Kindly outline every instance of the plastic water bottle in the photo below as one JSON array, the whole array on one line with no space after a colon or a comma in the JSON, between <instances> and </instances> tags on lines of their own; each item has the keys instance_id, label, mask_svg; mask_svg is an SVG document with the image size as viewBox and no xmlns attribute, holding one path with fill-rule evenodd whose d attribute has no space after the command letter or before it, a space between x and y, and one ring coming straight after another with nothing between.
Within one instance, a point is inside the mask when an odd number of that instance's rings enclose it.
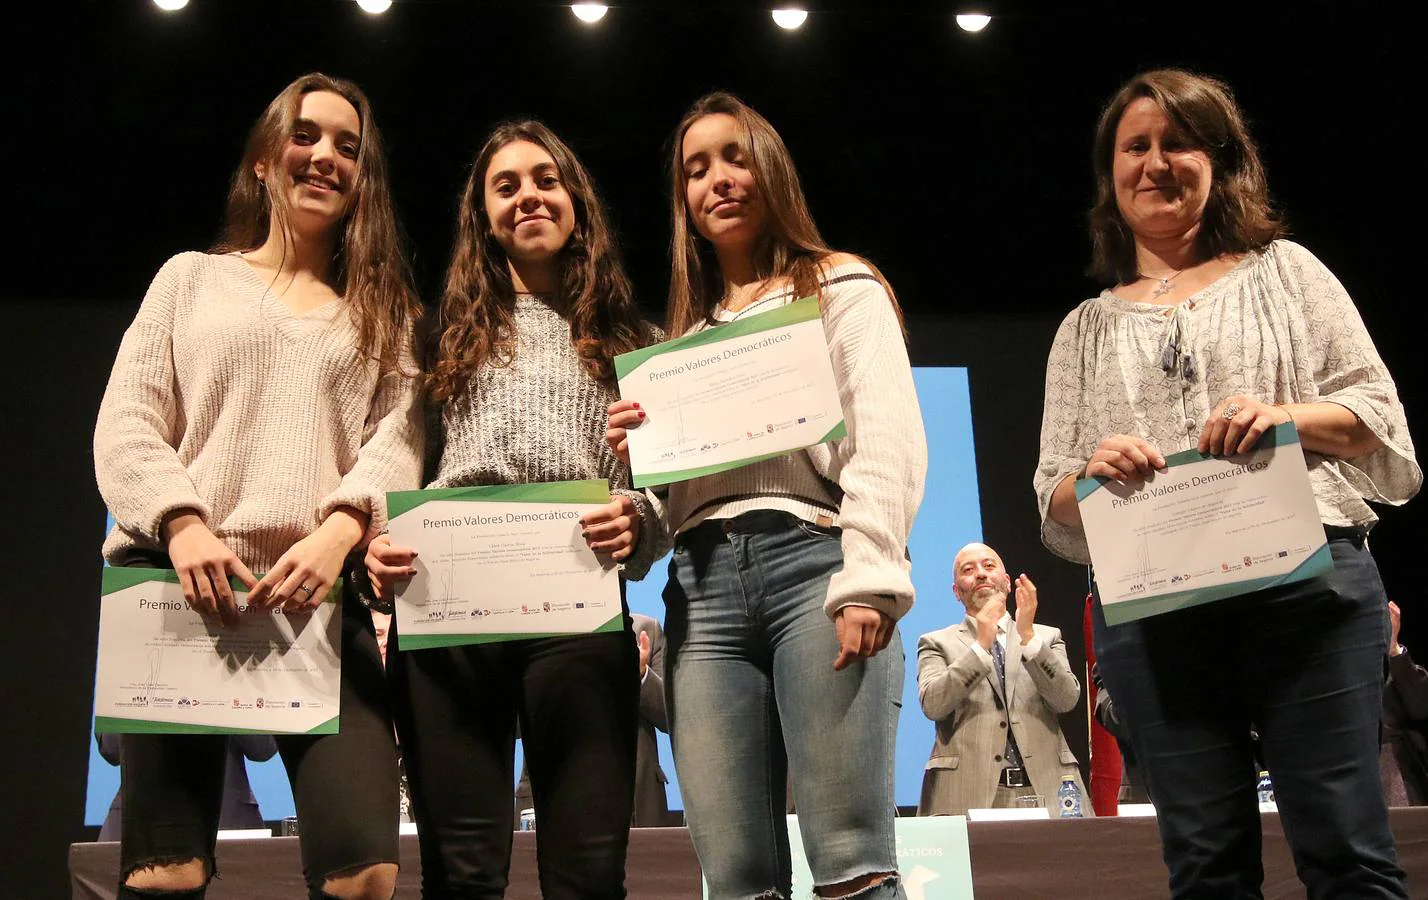
<instances>
[{"instance_id":1,"label":"plastic water bottle","mask_svg":"<svg viewBox=\"0 0 1428 900\"><path fill-rule=\"evenodd\" d=\"M1259 770L1258 775L1257 786L1256 786L1258 801L1260 804L1275 803L1275 798L1271 779L1268 770Z\"/></svg>"},{"instance_id":2,"label":"plastic water bottle","mask_svg":"<svg viewBox=\"0 0 1428 900\"><path fill-rule=\"evenodd\" d=\"M1058 790L1058 798L1061 818L1078 818L1083 816L1081 795L1073 775L1063 775L1061 784Z\"/></svg>"}]
</instances>

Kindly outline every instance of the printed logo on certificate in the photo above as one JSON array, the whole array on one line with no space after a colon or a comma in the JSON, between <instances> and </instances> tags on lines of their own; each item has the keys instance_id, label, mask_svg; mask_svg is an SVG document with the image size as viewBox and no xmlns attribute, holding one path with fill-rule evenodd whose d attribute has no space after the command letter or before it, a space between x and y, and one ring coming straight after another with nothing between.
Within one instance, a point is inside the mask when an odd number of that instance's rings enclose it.
<instances>
[{"instance_id":1,"label":"printed logo on certificate","mask_svg":"<svg viewBox=\"0 0 1428 900\"><path fill-rule=\"evenodd\" d=\"M774 309L614 357L621 397L638 402L647 418L627 433L633 483L638 488L676 482L733 469L846 436L843 414L816 297L808 297Z\"/></svg>"},{"instance_id":2,"label":"printed logo on certificate","mask_svg":"<svg viewBox=\"0 0 1428 900\"><path fill-rule=\"evenodd\" d=\"M1116 624L1315 577L1332 569L1332 560L1309 480L1298 434L1291 422L1268 430L1250 453L1226 457L1204 456L1194 449L1167 456L1167 471L1155 473L1137 488L1101 477L1076 481L1076 493L1106 622Z\"/></svg>"},{"instance_id":3,"label":"printed logo on certificate","mask_svg":"<svg viewBox=\"0 0 1428 900\"><path fill-rule=\"evenodd\" d=\"M228 628L215 617L205 617L188 607L175 571L159 569L105 567L103 571L95 703L96 733L214 733L325 734L338 732L341 670L340 584L311 612L247 611L245 590L237 581L229 582L242 614L238 627Z\"/></svg>"},{"instance_id":4,"label":"printed logo on certificate","mask_svg":"<svg viewBox=\"0 0 1428 900\"><path fill-rule=\"evenodd\" d=\"M590 549L583 537L579 518L610 502L608 483L590 480L526 485L503 485L388 493L389 531L393 545L417 549L416 576L397 585L395 603L399 649L406 650L624 629L618 564Z\"/></svg>"}]
</instances>

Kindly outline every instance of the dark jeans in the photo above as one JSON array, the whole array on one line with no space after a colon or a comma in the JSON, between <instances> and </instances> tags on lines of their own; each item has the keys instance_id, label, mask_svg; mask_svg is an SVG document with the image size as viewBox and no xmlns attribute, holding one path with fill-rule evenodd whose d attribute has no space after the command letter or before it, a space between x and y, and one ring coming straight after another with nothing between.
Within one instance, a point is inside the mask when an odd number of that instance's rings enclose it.
<instances>
[{"instance_id":1,"label":"dark jeans","mask_svg":"<svg viewBox=\"0 0 1428 900\"><path fill-rule=\"evenodd\" d=\"M327 877L367 865L398 862L398 771L389 696L369 611L348 591L344 591L342 618L342 672L339 733L331 735L279 735L275 739L291 783L300 826L304 874L312 897L324 897L320 890ZM123 823L121 845L121 881L133 870L155 862L170 863L193 858L205 859L214 872L216 834L222 803L227 735L162 735L126 734L122 738ZM170 561L158 554L148 554L127 564L167 568Z\"/></svg>"},{"instance_id":2,"label":"dark jeans","mask_svg":"<svg viewBox=\"0 0 1428 900\"><path fill-rule=\"evenodd\" d=\"M1407 898L1405 875L1399 865L1379 782L1378 735L1388 631L1385 594L1376 565L1361 540L1330 540L1335 569L1323 577L1112 627L1105 623L1098 597L1094 607L1094 638L1100 670L1129 729L1155 803L1173 898L1260 898L1263 875L1250 726L1257 728L1286 835L1310 899Z\"/></svg>"},{"instance_id":3,"label":"dark jeans","mask_svg":"<svg viewBox=\"0 0 1428 900\"><path fill-rule=\"evenodd\" d=\"M639 686L638 652L626 618L625 631L407 651L390 656L402 750L420 837L424 900L503 897L507 885L512 841L512 797L514 781L514 742L518 723L532 785L538 832L538 868L542 895L548 900L625 898L625 863L632 812Z\"/></svg>"}]
</instances>

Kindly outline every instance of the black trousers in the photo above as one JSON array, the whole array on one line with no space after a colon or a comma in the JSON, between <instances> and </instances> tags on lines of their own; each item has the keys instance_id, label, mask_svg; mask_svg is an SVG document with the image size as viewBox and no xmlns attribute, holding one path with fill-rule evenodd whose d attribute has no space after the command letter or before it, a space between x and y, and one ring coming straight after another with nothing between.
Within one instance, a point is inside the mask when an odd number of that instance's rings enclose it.
<instances>
[{"instance_id":1,"label":"black trousers","mask_svg":"<svg viewBox=\"0 0 1428 900\"><path fill-rule=\"evenodd\" d=\"M275 738L292 787L299 822L304 873L311 897L321 897L321 885L330 876L370 864L398 862L398 771L389 692L369 612L350 591L344 591L341 628L343 669L340 693L340 732L332 735L282 735ZM215 872L216 834L221 810L227 735L122 735L123 822L121 844L121 883L133 870L152 864L204 858ZM170 568L170 561L161 554L145 553L125 562L129 565Z\"/></svg>"},{"instance_id":2,"label":"black trousers","mask_svg":"<svg viewBox=\"0 0 1428 900\"><path fill-rule=\"evenodd\" d=\"M625 898L624 875L633 800L639 686L638 651L626 615L624 631L398 652L389 657L403 757L419 832L425 900L504 897L511 854L515 736L519 726L531 779L538 832L538 866L542 896L548 900Z\"/></svg>"},{"instance_id":3,"label":"black trousers","mask_svg":"<svg viewBox=\"0 0 1428 900\"><path fill-rule=\"evenodd\" d=\"M1362 539L1336 538L1329 533L1334 568L1322 576L1114 626L1107 626L1099 599L1093 607L1094 637L1100 671L1128 728L1155 807L1174 900L1257 900L1263 896L1260 822L1255 793L1257 764L1249 730L1255 726L1296 870L1311 900L1406 900L1409 895L1390 829L1379 774L1379 725L1388 634L1387 601L1377 568Z\"/></svg>"}]
</instances>

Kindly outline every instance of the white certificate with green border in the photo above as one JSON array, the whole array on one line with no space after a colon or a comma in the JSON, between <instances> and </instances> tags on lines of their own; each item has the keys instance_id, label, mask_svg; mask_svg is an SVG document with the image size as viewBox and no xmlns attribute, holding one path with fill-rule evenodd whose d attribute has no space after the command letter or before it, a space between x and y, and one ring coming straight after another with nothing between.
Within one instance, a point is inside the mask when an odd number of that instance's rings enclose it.
<instances>
[{"instance_id":1,"label":"white certificate with green border","mask_svg":"<svg viewBox=\"0 0 1428 900\"><path fill-rule=\"evenodd\" d=\"M159 569L106 567L103 571L95 700L96 733L217 733L318 734L337 733L339 724L341 665L341 620L338 587L311 612L246 611L246 592L238 582L230 582L243 616L234 629L188 608L175 571Z\"/></svg>"},{"instance_id":2,"label":"white certificate with green border","mask_svg":"<svg viewBox=\"0 0 1428 900\"><path fill-rule=\"evenodd\" d=\"M1228 457L1205 456L1193 449L1166 456L1167 469L1136 487L1099 477L1076 481L1076 493L1106 622L1116 624L1315 577L1332 569L1332 559L1309 480L1299 438L1292 423L1284 423L1265 433L1252 452Z\"/></svg>"},{"instance_id":3,"label":"white certificate with green border","mask_svg":"<svg viewBox=\"0 0 1428 900\"><path fill-rule=\"evenodd\" d=\"M585 544L579 518L610 501L608 482L589 480L525 485L503 485L388 493L389 529L392 545L417 549L416 576L397 585L395 603L400 650L407 650L623 629L618 565Z\"/></svg>"},{"instance_id":4,"label":"white certificate with green border","mask_svg":"<svg viewBox=\"0 0 1428 900\"><path fill-rule=\"evenodd\" d=\"M846 436L843 414L816 297L808 297L768 311L615 357L615 365L621 397L639 403L648 416L637 428L630 429L628 442L634 486L642 487L672 483L732 469Z\"/></svg>"}]
</instances>

